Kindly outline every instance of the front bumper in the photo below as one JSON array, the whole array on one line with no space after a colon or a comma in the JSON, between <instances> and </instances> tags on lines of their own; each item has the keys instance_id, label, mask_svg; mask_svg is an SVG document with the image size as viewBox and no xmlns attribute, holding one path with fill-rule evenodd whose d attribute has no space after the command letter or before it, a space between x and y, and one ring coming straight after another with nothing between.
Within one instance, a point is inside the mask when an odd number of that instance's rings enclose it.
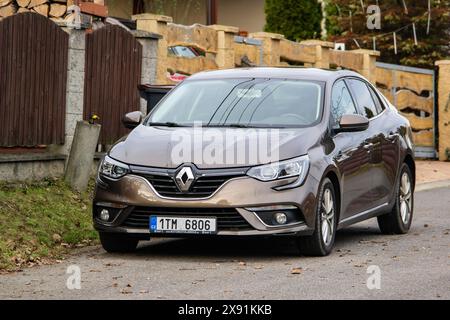
<instances>
[{"instance_id":1,"label":"front bumper","mask_svg":"<svg viewBox=\"0 0 450 320\"><path fill-rule=\"evenodd\" d=\"M241 177L232 179L226 182L213 194L209 198L195 199L180 199L168 198L160 196L147 179L141 176L130 174L120 179L114 180L103 178L98 180L94 199L94 227L101 232L112 232L125 233L146 239L151 235L148 227L133 227L126 223L135 210L146 208L150 214L153 208L165 208L169 211L174 208L178 210L183 208L189 211L199 208L203 210L234 209L247 224L246 228L219 228L216 235L221 236L287 235L305 235L313 232L315 218L316 198L319 182L309 175L301 187L282 191L276 191L272 188L286 183L286 181L262 182L249 177ZM297 222L279 226L275 226L265 223L256 213L245 208L269 206L275 205L288 205L297 207L301 217ZM116 214L111 222L106 223L97 218L97 213L100 208L111 208ZM167 236L186 236L181 234L173 234L165 235L152 233L152 237ZM220 212L216 216L220 218Z\"/></svg>"}]
</instances>

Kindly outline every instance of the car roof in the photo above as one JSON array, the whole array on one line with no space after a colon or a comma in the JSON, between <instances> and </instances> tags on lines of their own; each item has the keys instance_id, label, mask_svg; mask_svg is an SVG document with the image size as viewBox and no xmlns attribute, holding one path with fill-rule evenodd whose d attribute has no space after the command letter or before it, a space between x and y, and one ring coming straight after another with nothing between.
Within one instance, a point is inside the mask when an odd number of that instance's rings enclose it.
<instances>
[{"instance_id":1,"label":"car roof","mask_svg":"<svg viewBox=\"0 0 450 320\"><path fill-rule=\"evenodd\" d=\"M362 77L358 73L347 70L329 70L314 68L290 67L254 67L252 68L240 68L220 70L200 72L189 77L187 80L198 80L219 79L242 78L270 78L289 79L312 80L328 82L344 76L351 76Z\"/></svg>"}]
</instances>

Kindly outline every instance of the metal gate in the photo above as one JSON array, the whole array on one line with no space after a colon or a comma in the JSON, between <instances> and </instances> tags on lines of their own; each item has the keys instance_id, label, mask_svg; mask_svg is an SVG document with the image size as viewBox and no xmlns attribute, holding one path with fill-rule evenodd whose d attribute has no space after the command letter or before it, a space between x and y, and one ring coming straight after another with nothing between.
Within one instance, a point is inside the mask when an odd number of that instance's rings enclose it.
<instances>
[{"instance_id":1,"label":"metal gate","mask_svg":"<svg viewBox=\"0 0 450 320\"><path fill-rule=\"evenodd\" d=\"M0 23L0 147L31 147L39 145L58 144L64 144L65 126L66 91L68 48L68 34L49 19L34 13L24 13L5 18Z\"/></svg>"},{"instance_id":2,"label":"metal gate","mask_svg":"<svg viewBox=\"0 0 450 320\"><path fill-rule=\"evenodd\" d=\"M435 158L437 154L436 151L436 138L437 134L435 92L435 71L430 69L426 69L376 62L376 85L391 102L395 105L402 115L409 119L413 130L414 142L416 146L416 156L424 158Z\"/></svg>"},{"instance_id":3,"label":"metal gate","mask_svg":"<svg viewBox=\"0 0 450 320\"><path fill-rule=\"evenodd\" d=\"M109 25L86 35L86 62L84 96L84 117L87 121L94 114L99 116L102 127L98 144L109 145L128 132L122 125L121 120L123 115L128 112L140 110L140 99L137 87L140 83L142 58L142 45L128 32L119 26Z\"/></svg>"}]
</instances>

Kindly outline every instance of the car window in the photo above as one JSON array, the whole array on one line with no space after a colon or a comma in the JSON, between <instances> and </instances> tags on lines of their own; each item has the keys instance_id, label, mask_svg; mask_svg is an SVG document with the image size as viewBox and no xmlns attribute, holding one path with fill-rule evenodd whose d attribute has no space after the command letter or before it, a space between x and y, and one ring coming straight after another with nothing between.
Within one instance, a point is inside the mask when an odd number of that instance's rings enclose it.
<instances>
[{"instance_id":1,"label":"car window","mask_svg":"<svg viewBox=\"0 0 450 320\"><path fill-rule=\"evenodd\" d=\"M357 110L355 106L349 91L344 81L340 79L334 86L332 90L331 112L333 119L333 127L337 127L341 118L345 114L357 114Z\"/></svg>"},{"instance_id":2,"label":"car window","mask_svg":"<svg viewBox=\"0 0 450 320\"><path fill-rule=\"evenodd\" d=\"M376 106L371 94L366 84L359 80L354 79L350 79L348 82L351 88L357 103L361 110L364 116L365 116L369 119L374 117L379 113Z\"/></svg>"},{"instance_id":3,"label":"car window","mask_svg":"<svg viewBox=\"0 0 450 320\"><path fill-rule=\"evenodd\" d=\"M378 113L381 113L385 108L384 104L383 103L372 87L368 86L371 94L376 106Z\"/></svg>"},{"instance_id":4,"label":"car window","mask_svg":"<svg viewBox=\"0 0 450 320\"><path fill-rule=\"evenodd\" d=\"M206 126L230 126L235 125L265 127L283 127L310 126L319 121L321 114L323 83L313 81L278 79L257 78L251 79L194 80L186 81L175 89L161 102L150 116L148 122L170 122L190 126L196 123L201 123Z\"/></svg>"}]
</instances>

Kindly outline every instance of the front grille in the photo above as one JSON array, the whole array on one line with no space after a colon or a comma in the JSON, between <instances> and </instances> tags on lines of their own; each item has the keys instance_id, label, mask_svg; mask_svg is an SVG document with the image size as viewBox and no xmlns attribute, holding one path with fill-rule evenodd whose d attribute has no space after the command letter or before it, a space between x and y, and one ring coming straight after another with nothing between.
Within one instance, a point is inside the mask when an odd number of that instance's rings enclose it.
<instances>
[{"instance_id":1,"label":"front grille","mask_svg":"<svg viewBox=\"0 0 450 320\"><path fill-rule=\"evenodd\" d=\"M217 226L218 230L248 230L252 228L248 222L233 208L181 208L159 207L135 207L134 209L123 223L123 225L127 227L149 229L149 217L153 215L170 216L214 217L217 217Z\"/></svg>"},{"instance_id":2,"label":"front grille","mask_svg":"<svg viewBox=\"0 0 450 320\"><path fill-rule=\"evenodd\" d=\"M180 191L173 177L165 175L145 174L141 174L142 177L146 178L155 189L161 196L175 198L205 198L210 196L227 181L234 178L243 176L241 174L234 175L204 176L199 177L192 185L188 192L184 192Z\"/></svg>"}]
</instances>

